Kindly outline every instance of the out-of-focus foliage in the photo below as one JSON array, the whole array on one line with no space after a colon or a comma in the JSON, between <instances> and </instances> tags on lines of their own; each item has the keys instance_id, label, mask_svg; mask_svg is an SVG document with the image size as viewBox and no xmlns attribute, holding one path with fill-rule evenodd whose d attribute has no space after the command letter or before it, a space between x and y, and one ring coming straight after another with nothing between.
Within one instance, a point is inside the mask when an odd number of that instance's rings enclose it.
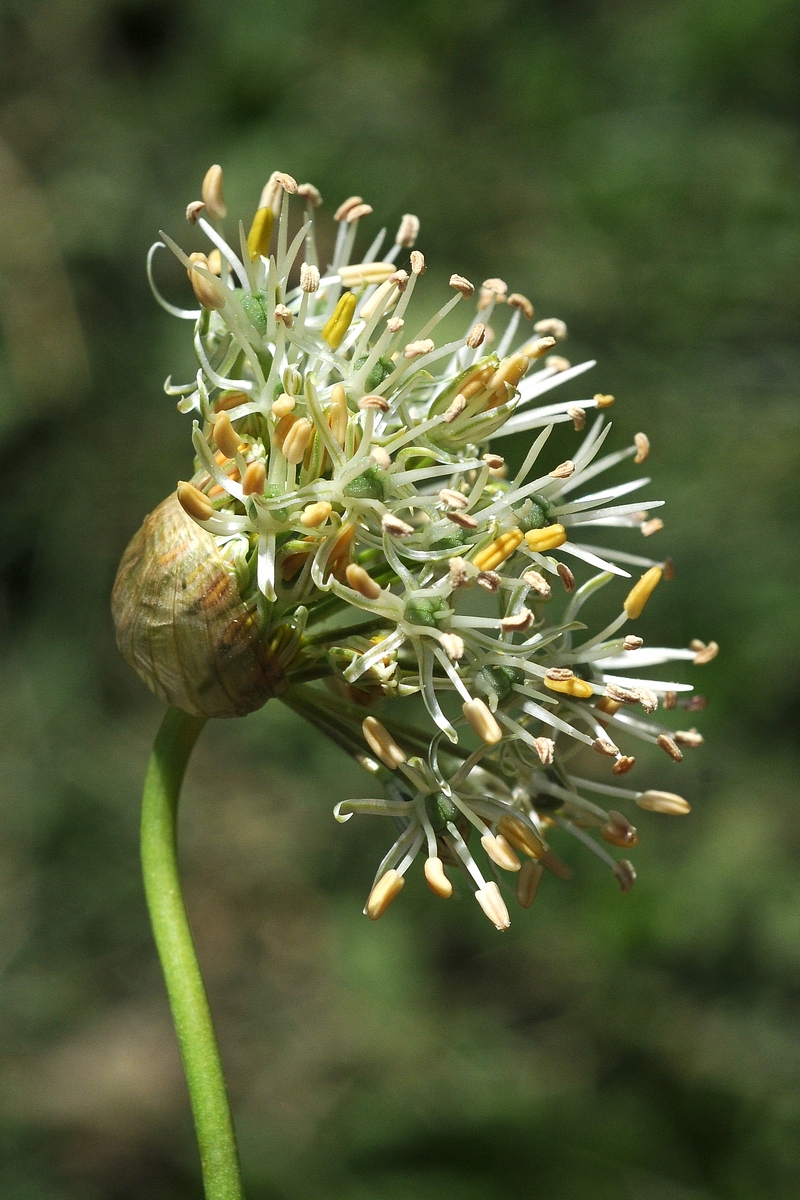
<instances>
[{"instance_id":1,"label":"out-of-focus foliage","mask_svg":"<svg viewBox=\"0 0 800 1200\"><path fill-rule=\"evenodd\" d=\"M546 1197L550 1200L789 1200L800 1193L800 890L796 727L800 676L797 621L800 236L800 9L791 1L410 0L400 5L259 0L6 0L0 11L3 250L0 256L3 781L0 818L0 1192L5 1200L176 1200L200 1195L188 1109L137 875L137 792L159 709L117 657L106 607L118 557L139 521L188 469L188 429L160 388L165 375L192 369L186 329L155 308L144 283L143 256L160 225L188 240L181 214L212 160L224 164L229 205L247 220L266 176L276 167L315 182L331 205L358 190L388 222L418 211L431 291L453 269L477 280L497 273L571 327L569 355L598 354L594 387L617 394L617 437L648 431L677 578L651 602L641 632L670 644L717 637L723 651L706 671L708 745L679 767L663 758L636 766L693 800L693 816L676 822L640 815L639 884L624 898L597 864L576 857L573 883L548 879L534 908L501 937L465 903L435 901L416 877L378 926L359 914L382 834L368 822L334 825L333 801L365 786L356 769L278 707L206 730L190 778L183 821L190 907L228 1065L251 1200Z\"/></svg>"}]
</instances>

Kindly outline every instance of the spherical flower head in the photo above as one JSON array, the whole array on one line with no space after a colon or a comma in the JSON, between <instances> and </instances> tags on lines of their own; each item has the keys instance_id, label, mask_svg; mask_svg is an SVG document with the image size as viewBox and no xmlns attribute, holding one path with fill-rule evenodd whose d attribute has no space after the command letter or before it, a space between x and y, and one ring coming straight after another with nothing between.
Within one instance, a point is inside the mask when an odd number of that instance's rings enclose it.
<instances>
[{"instance_id":1,"label":"spherical flower head","mask_svg":"<svg viewBox=\"0 0 800 1200\"><path fill-rule=\"evenodd\" d=\"M635 478L598 487L601 474L650 453L646 434L621 449L608 449L610 394L553 402L544 396L592 368L548 353L568 332L559 318L534 319L533 303L495 277L477 287L457 272L438 312L420 327L412 303L426 271L417 218L406 213L391 247L380 236L359 256L359 224L373 209L356 195L336 209L337 232L331 262L321 268L315 244L320 192L280 171L270 176L247 238L225 239L221 170L215 167L189 217L211 240L210 253L187 255L167 233L151 250L147 269L156 298L169 312L193 323L198 372L189 384L164 388L193 419L194 473L144 525L124 559L113 599L121 649L155 692L173 704L204 715L237 716L277 695L362 764L380 786L380 797L337 804L339 821L360 813L388 815L400 831L379 868L364 912L376 920L399 893L411 863L422 853L425 879L437 896L448 897L458 875L498 930L510 923L503 891L510 879L521 907L532 904L543 869L564 877L570 873L548 841L567 833L606 862L625 892L636 878L632 864L609 849L635 846L637 832L616 806L631 801L650 811L681 814L689 805L674 793L623 787L616 778L635 768L630 739L653 743L676 763L702 736L652 719L657 709L700 708L688 685L627 674L674 660L711 661L716 645L650 649L624 628L639 617L672 565L630 549L603 548L593 540L605 527L623 527L647 537L660 530L659 499L630 499L649 479ZM180 308L162 299L153 279L153 255L165 245L182 261L199 308ZM372 708L379 700L421 695L430 725L414 728ZM594 633L586 626L595 593L611 584L620 589L619 615ZM548 439L558 423L569 423L579 435L569 460L548 457ZM523 463L512 472L500 452L503 439L522 432L533 436ZM455 309L464 314L460 334L445 341L438 333ZM289 204L304 205L303 224L290 240ZM616 805L607 811L585 793Z\"/></svg>"}]
</instances>

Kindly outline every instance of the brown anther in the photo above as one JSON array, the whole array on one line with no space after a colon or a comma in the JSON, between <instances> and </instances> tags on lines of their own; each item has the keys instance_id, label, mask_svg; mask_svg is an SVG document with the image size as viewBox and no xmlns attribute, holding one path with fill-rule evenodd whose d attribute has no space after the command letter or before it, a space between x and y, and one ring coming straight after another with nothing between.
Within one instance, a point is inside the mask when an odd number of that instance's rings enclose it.
<instances>
[{"instance_id":1,"label":"brown anther","mask_svg":"<svg viewBox=\"0 0 800 1200\"><path fill-rule=\"evenodd\" d=\"M533 570L528 570L522 576L522 580L540 600L545 601L550 599L552 594L551 587L544 577L540 572Z\"/></svg>"},{"instance_id":2,"label":"brown anther","mask_svg":"<svg viewBox=\"0 0 800 1200\"><path fill-rule=\"evenodd\" d=\"M573 405L567 410L568 416L572 419L575 431L579 431L584 428L586 420L586 413L584 409L577 405Z\"/></svg>"},{"instance_id":3,"label":"brown anther","mask_svg":"<svg viewBox=\"0 0 800 1200\"><path fill-rule=\"evenodd\" d=\"M283 304L278 304L275 308L274 313L274 317L277 323L281 323L287 328L291 328L293 321L293 315L287 306Z\"/></svg>"},{"instance_id":4,"label":"brown anther","mask_svg":"<svg viewBox=\"0 0 800 1200\"><path fill-rule=\"evenodd\" d=\"M409 343L404 347L403 354L404 358L410 360L430 353L435 349L435 344L432 339L423 339Z\"/></svg>"},{"instance_id":5,"label":"brown anther","mask_svg":"<svg viewBox=\"0 0 800 1200\"><path fill-rule=\"evenodd\" d=\"M201 187L201 196L207 210L212 217L220 220L225 218L228 213L223 194L223 178L222 167L218 164L214 164L207 171Z\"/></svg>"},{"instance_id":6,"label":"brown anther","mask_svg":"<svg viewBox=\"0 0 800 1200\"><path fill-rule=\"evenodd\" d=\"M660 734L657 739L657 744L676 762L682 761L683 757L682 752L672 737L665 734Z\"/></svg>"},{"instance_id":7,"label":"brown anther","mask_svg":"<svg viewBox=\"0 0 800 1200\"><path fill-rule=\"evenodd\" d=\"M426 267L424 255L419 251L413 250L410 255L410 262L412 274L418 276L425 273Z\"/></svg>"},{"instance_id":8,"label":"brown anther","mask_svg":"<svg viewBox=\"0 0 800 1200\"><path fill-rule=\"evenodd\" d=\"M404 269L399 269L390 275L388 281L396 285L400 294L405 291L408 285L410 277Z\"/></svg>"},{"instance_id":9,"label":"brown anther","mask_svg":"<svg viewBox=\"0 0 800 1200\"><path fill-rule=\"evenodd\" d=\"M569 369L571 365L570 360L560 355L549 355L545 361L545 366L554 372L561 373Z\"/></svg>"},{"instance_id":10,"label":"brown anther","mask_svg":"<svg viewBox=\"0 0 800 1200\"><path fill-rule=\"evenodd\" d=\"M574 672L569 668L550 667L546 670L545 677L548 679L559 682L563 682L574 678Z\"/></svg>"},{"instance_id":11,"label":"brown anther","mask_svg":"<svg viewBox=\"0 0 800 1200\"><path fill-rule=\"evenodd\" d=\"M372 214L373 210L372 206L368 204L362 203L351 208L344 218L346 223L353 224L362 218Z\"/></svg>"},{"instance_id":12,"label":"brown anther","mask_svg":"<svg viewBox=\"0 0 800 1200\"><path fill-rule=\"evenodd\" d=\"M438 496L441 502L454 509L463 509L467 507L469 502L466 496L462 493L450 488L444 488L439 491Z\"/></svg>"},{"instance_id":13,"label":"brown anther","mask_svg":"<svg viewBox=\"0 0 800 1200\"><path fill-rule=\"evenodd\" d=\"M677 707L678 697L676 692L672 691L668 691L664 693L663 700L663 708L666 710L672 710Z\"/></svg>"},{"instance_id":14,"label":"brown anther","mask_svg":"<svg viewBox=\"0 0 800 1200\"><path fill-rule=\"evenodd\" d=\"M186 211L186 220L191 224L196 224L199 217L205 208L205 204L202 200L190 202L187 206Z\"/></svg>"},{"instance_id":15,"label":"brown anther","mask_svg":"<svg viewBox=\"0 0 800 1200\"><path fill-rule=\"evenodd\" d=\"M395 243L404 247L409 248L413 247L418 237L420 226L419 218L413 214L403 214L395 239Z\"/></svg>"},{"instance_id":16,"label":"brown anther","mask_svg":"<svg viewBox=\"0 0 800 1200\"><path fill-rule=\"evenodd\" d=\"M635 756L630 756L620 755L616 762L612 765L612 773L616 775L626 774L632 769L635 764Z\"/></svg>"},{"instance_id":17,"label":"brown anther","mask_svg":"<svg viewBox=\"0 0 800 1200\"><path fill-rule=\"evenodd\" d=\"M213 429L213 437L219 450L229 459L233 459L238 453L240 440L234 429L227 412L223 412L216 419Z\"/></svg>"},{"instance_id":18,"label":"brown anther","mask_svg":"<svg viewBox=\"0 0 800 1200\"><path fill-rule=\"evenodd\" d=\"M478 572L476 581L479 586L491 594L495 594L499 590L501 583L501 577L494 571L488 570Z\"/></svg>"},{"instance_id":19,"label":"brown anther","mask_svg":"<svg viewBox=\"0 0 800 1200\"><path fill-rule=\"evenodd\" d=\"M377 410L384 413L388 411L390 407L389 402L381 396L375 395L368 395L361 398L358 402L358 408L363 411L370 409Z\"/></svg>"},{"instance_id":20,"label":"brown anther","mask_svg":"<svg viewBox=\"0 0 800 1200\"><path fill-rule=\"evenodd\" d=\"M448 511L445 515L449 520L461 528L467 530L471 530L477 528L478 522L472 515L461 511L456 510L454 511Z\"/></svg>"},{"instance_id":21,"label":"brown anther","mask_svg":"<svg viewBox=\"0 0 800 1200\"><path fill-rule=\"evenodd\" d=\"M713 660L717 655L719 651L718 643L712 641L706 645L702 643L698 645L693 641L690 645L691 649L696 650L695 656L693 660L693 665L704 665Z\"/></svg>"},{"instance_id":22,"label":"brown anther","mask_svg":"<svg viewBox=\"0 0 800 1200\"><path fill-rule=\"evenodd\" d=\"M617 746L607 738L596 738L592 744L592 749L597 753L609 757L615 757L619 756L620 752Z\"/></svg>"},{"instance_id":23,"label":"brown anther","mask_svg":"<svg viewBox=\"0 0 800 1200\"><path fill-rule=\"evenodd\" d=\"M318 267L313 264L309 264L304 262L301 266L300 273L300 286L302 291L309 294L314 293L318 290L320 282L320 273Z\"/></svg>"},{"instance_id":24,"label":"brown anther","mask_svg":"<svg viewBox=\"0 0 800 1200\"><path fill-rule=\"evenodd\" d=\"M316 186L310 183L304 183L297 186L297 194L305 200L309 206L314 208L319 207L322 203L322 196Z\"/></svg>"},{"instance_id":25,"label":"brown anther","mask_svg":"<svg viewBox=\"0 0 800 1200\"><path fill-rule=\"evenodd\" d=\"M555 744L554 740L543 736L533 738L536 751L542 764L547 767L552 764L554 760L554 756Z\"/></svg>"},{"instance_id":26,"label":"brown anther","mask_svg":"<svg viewBox=\"0 0 800 1200\"><path fill-rule=\"evenodd\" d=\"M242 482L242 487L244 495L249 495L254 494L263 495L265 481L266 479L266 468L263 460L256 460L247 466Z\"/></svg>"},{"instance_id":27,"label":"brown anther","mask_svg":"<svg viewBox=\"0 0 800 1200\"><path fill-rule=\"evenodd\" d=\"M477 349L483 343L486 338L487 330L483 323L477 322L469 332L466 338L466 345L471 349Z\"/></svg>"},{"instance_id":28,"label":"brown anther","mask_svg":"<svg viewBox=\"0 0 800 1200\"><path fill-rule=\"evenodd\" d=\"M675 566L673 560L667 557L661 565L664 579L671 582L675 577Z\"/></svg>"},{"instance_id":29,"label":"brown anther","mask_svg":"<svg viewBox=\"0 0 800 1200\"><path fill-rule=\"evenodd\" d=\"M334 220L338 222L344 220L349 212L354 208L362 204L364 199L360 196L351 196L342 203L337 209L334 214Z\"/></svg>"},{"instance_id":30,"label":"brown anther","mask_svg":"<svg viewBox=\"0 0 800 1200\"><path fill-rule=\"evenodd\" d=\"M471 579L469 571L469 565L463 557L456 556L449 559L449 581L451 588L456 589L469 586Z\"/></svg>"},{"instance_id":31,"label":"brown anther","mask_svg":"<svg viewBox=\"0 0 800 1200\"><path fill-rule=\"evenodd\" d=\"M543 873L542 864L528 859L523 865L516 879L516 901L524 909L530 908L534 902Z\"/></svg>"},{"instance_id":32,"label":"brown anther","mask_svg":"<svg viewBox=\"0 0 800 1200\"><path fill-rule=\"evenodd\" d=\"M392 317L387 320L386 325L389 332L396 333L403 329L405 323L403 319L401 318Z\"/></svg>"},{"instance_id":33,"label":"brown anther","mask_svg":"<svg viewBox=\"0 0 800 1200\"><path fill-rule=\"evenodd\" d=\"M659 702L657 694L653 691L644 687L638 687L636 690L639 702L645 713L649 715L657 710Z\"/></svg>"},{"instance_id":34,"label":"brown anther","mask_svg":"<svg viewBox=\"0 0 800 1200\"><path fill-rule=\"evenodd\" d=\"M504 303L506 299L507 285L502 279L496 278L491 278L484 281L480 289L478 305L479 310L485 309L493 300L497 303Z\"/></svg>"},{"instance_id":35,"label":"brown anther","mask_svg":"<svg viewBox=\"0 0 800 1200\"><path fill-rule=\"evenodd\" d=\"M570 460L566 460L549 472L549 477L557 479L565 479L570 477L576 470L574 462Z\"/></svg>"},{"instance_id":36,"label":"brown anther","mask_svg":"<svg viewBox=\"0 0 800 1200\"><path fill-rule=\"evenodd\" d=\"M471 297L474 293L474 285L464 277L455 273L450 276L449 286L466 298Z\"/></svg>"},{"instance_id":37,"label":"brown anther","mask_svg":"<svg viewBox=\"0 0 800 1200\"><path fill-rule=\"evenodd\" d=\"M628 634L624 639L623 646L623 650L628 651L632 651L640 648L643 644L643 638L636 635Z\"/></svg>"},{"instance_id":38,"label":"brown anther","mask_svg":"<svg viewBox=\"0 0 800 1200\"><path fill-rule=\"evenodd\" d=\"M182 481L177 484L177 497L184 511L191 517L198 521L208 521L213 515L213 508L206 496L190 483Z\"/></svg>"},{"instance_id":39,"label":"brown anther","mask_svg":"<svg viewBox=\"0 0 800 1200\"><path fill-rule=\"evenodd\" d=\"M651 518L653 519L643 521L640 526L640 530L644 537L648 537L664 528L664 523L662 519L658 518Z\"/></svg>"},{"instance_id":40,"label":"brown anther","mask_svg":"<svg viewBox=\"0 0 800 1200\"><path fill-rule=\"evenodd\" d=\"M637 690L632 688L628 688L609 682L606 686L606 695L613 700L621 704L635 704L639 702L639 696Z\"/></svg>"},{"instance_id":41,"label":"brown anther","mask_svg":"<svg viewBox=\"0 0 800 1200\"><path fill-rule=\"evenodd\" d=\"M522 312L526 319L532 320L534 315L534 308L532 302L525 296L519 293L513 293L508 295L507 302L510 307L518 309Z\"/></svg>"},{"instance_id":42,"label":"brown anther","mask_svg":"<svg viewBox=\"0 0 800 1200\"><path fill-rule=\"evenodd\" d=\"M692 729L675 731L673 736L676 743L680 746L686 746L692 748L696 748L703 744L704 738L694 726Z\"/></svg>"},{"instance_id":43,"label":"brown anther","mask_svg":"<svg viewBox=\"0 0 800 1200\"><path fill-rule=\"evenodd\" d=\"M303 510L300 516L300 523L307 528L315 528L325 523L332 512L332 505L326 501L319 501L307 505Z\"/></svg>"},{"instance_id":44,"label":"brown anther","mask_svg":"<svg viewBox=\"0 0 800 1200\"><path fill-rule=\"evenodd\" d=\"M523 607L518 613L504 617L500 621L501 630L505 633L510 632L523 632L529 629L533 623L533 616L529 609Z\"/></svg>"},{"instance_id":45,"label":"brown anther","mask_svg":"<svg viewBox=\"0 0 800 1200\"><path fill-rule=\"evenodd\" d=\"M548 351L554 347L556 343L554 338L550 337L540 337L528 343L522 348L522 352L531 359L537 360L546 355Z\"/></svg>"},{"instance_id":46,"label":"brown anther","mask_svg":"<svg viewBox=\"0 0 800 1200\"><path fill-rule=\"evenodd\" d=\"M650 451L650 442L646 434L639 432L634 435L634 442L637 452L633 462L638 465L642 463L648 458Z\"/></svg>"},{"instance_id":47,"label":"brown anther","mask_svg":"<svg viewBox=\"0 0 800 1200\"><path fill-rule=\"evenodd\" d=\"M557 573L566 592L570 593L574 590L576 581L574 574L566 564L559 562L557 565Z\"/></svg>"},{"instance_id":48,"label":"brown anther","mask_svg":"<svg viewBox=\"0 0 800 1200\"><path fill-rule=\"evenodd\" d=\"M493 453L485 453L481 456L484 463L492 470L498 470L505 465L505 459L500 455Z\"/></svg>"},{"instance_id":49,"label":"brown anther","mask_svg":"<svg viewBox=\"0 0 800 1200\"><path fill-rule=\"evenodd\" d=\"M461 659L465 651L465 647L463 639L457 634L444 632L439 635L439 640L448 658L452 661L457 661Z\"/></svg>"},{"instance_id":50,"label":"brown anther","mask_svg":"<svg viewBox=\"0 0 800 1200\"><path fill-rule=\"evenodd\" d=\"M634 848L638 843L638 834L636 829L621 812L609 809L608 816L609 820L600 830L601 837L609 844L624 848Z\"/></svg>"},{"instance_id":51,"label":"brown anther","mask_svg":"<svg viewBox=\"0 0 800 1200\"><path fill-rule=\"evenodd\" d=\"M390 536L399 537L404 537L411 536L415 531L413 526L403 521L392 513L387 512L382 515L381 522L382 527Z\"/></svg>"},{"instance_id":52,"label":"brown anther","mask_svg":"<svg viewBox=\"0 0 800 1200\"><path fill-rule=\"evenodd\" d=\"M563 320L556 318L545 318L536 322L534 326L534 331L538 334L551 336L558 340L564 340L567 336L567 327Z\"/></svg>"},{"instance_id":53,"label":"brown anther","mask_svg":"<svg viewBox=\"0 0 800 1200\"><path fill-rule=\"evenodd\" d=\"M614 396L612 395L598 393L593 396L597 408L604 409L614 404Z\"/></svg>"},{"instance_id":54,"label":"brown anther","mask_svg":"<svg viewBox=\"0 0 800 1200\"><path fill-rule=\"evenodd\" d=\"M619 884L621 892L624 894L630 891L636 879L636 872L631 862L627 860L619 860L614 864L613 872Z\"/></svg>"},{"instance_id":55,"label":"brown anther","mask_svg":"<svg viewBox=\"0 0 800 1200\"><path fill-rule=\"evenodd\" d=\"M572 869L557 856L555 852L548 848L542 854L539 860L544 867L553 874L564 880L569 880L572 876Z\"/></svg>"},{"instance_id":56,"label":"brown anther","mask_svg":"<svg viewBox=\"0 0 800 1200\"><path fill-rule=\"evenodd\" d=\"M684 700L680 701L680 705L687 713L703 711L707 708L708 704L707 696L699 695L695 695Z\"/></svg>"}]
</instances>

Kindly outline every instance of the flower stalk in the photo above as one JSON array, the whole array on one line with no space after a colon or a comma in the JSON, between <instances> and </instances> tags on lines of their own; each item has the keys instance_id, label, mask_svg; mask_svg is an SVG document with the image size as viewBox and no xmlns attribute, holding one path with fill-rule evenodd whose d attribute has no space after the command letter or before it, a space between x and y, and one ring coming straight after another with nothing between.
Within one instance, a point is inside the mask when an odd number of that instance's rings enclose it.
<instances>
[{"instance_id":1,"label":"flower stalk","mask_svg":"<svg viewBox=\"0 0 800 1200\"><path fill-rule=\"evenodd\" d=\"M234 1130L216 1037L180 885L177 857L177 822L179 798L186 767L205 720L170 707L158 731L145 781L141 827L141 853L146 899L183 1061L200 1154L206 1200L241 1200L243 1195Z\"/></svg>"}]
</instances>

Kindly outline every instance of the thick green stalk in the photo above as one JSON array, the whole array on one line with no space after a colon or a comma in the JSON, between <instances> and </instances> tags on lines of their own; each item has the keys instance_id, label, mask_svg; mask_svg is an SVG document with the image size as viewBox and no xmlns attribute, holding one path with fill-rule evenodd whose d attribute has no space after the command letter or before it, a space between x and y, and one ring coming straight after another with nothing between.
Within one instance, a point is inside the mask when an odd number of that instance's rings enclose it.
<instances>
[{"instance_id":1,"label":"thick green stalk","mask_svg":"<svg viewBox=\"0 0 800 1200\"><path fill-rule=\"evenodd\" d=\"M181 891L177 859L177 812L181 787L188 760L205 720L171 708L167 713L157 735L145 781L141 829L141 851L146 898L184 1065L199 1148L206 1200L239 1200L243 1197L234 1131L217 1041Z\"/></svg>"}]
</instances>

